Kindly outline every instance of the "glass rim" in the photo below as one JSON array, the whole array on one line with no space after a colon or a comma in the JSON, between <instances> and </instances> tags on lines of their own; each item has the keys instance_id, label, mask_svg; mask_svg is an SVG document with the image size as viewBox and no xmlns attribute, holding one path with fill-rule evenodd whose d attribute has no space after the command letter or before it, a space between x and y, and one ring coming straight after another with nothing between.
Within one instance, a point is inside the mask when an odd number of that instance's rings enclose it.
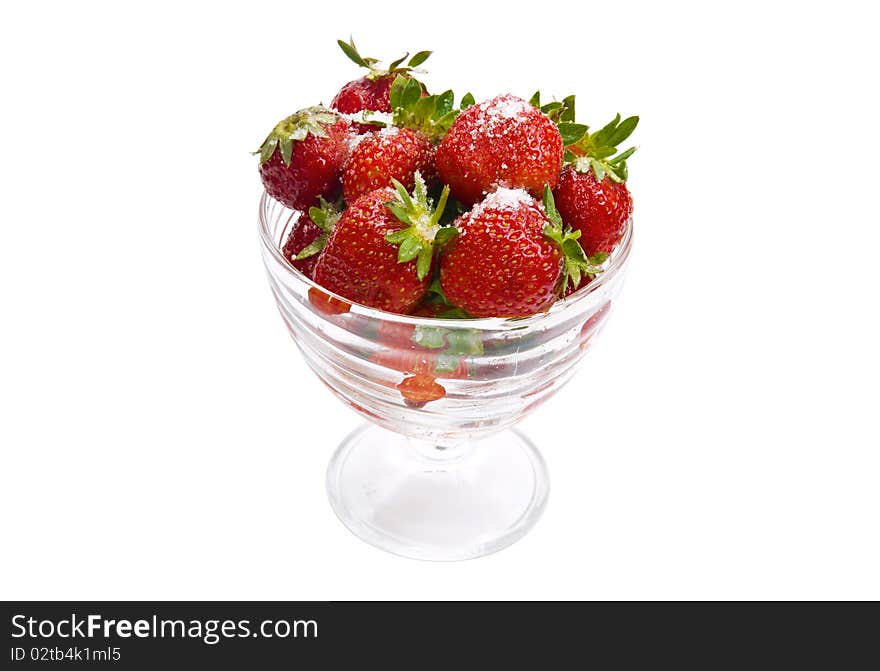
<instances>
[{"instance_id":1,"label":"glass rim","mask_svg":"<svg viewBox=\"0 0 880 671\"><path fill-rule=\"evenodd\" d=\"M585 306L588 299L617 276L625 265L631 251L633 232L633 217L627 219L623 237L609 257L606 269L587 285L563 299L558 300L547 310L527 317L505 318L500 317L447 319L398 314L370 307L348 299L325 288L308 277L290 263L274 240L269 230L266 216L267 206L270 201L286 209L291 210L273 198L264 189L259 202L259 222L260 236L263 246L291 277L302 283L344 303L350 304L357 314L376 319L405 324L451 328L463 328L496 331L518 330L535 327L560 315L573 312L579 304Z\"/></svg>"}]
</instances>

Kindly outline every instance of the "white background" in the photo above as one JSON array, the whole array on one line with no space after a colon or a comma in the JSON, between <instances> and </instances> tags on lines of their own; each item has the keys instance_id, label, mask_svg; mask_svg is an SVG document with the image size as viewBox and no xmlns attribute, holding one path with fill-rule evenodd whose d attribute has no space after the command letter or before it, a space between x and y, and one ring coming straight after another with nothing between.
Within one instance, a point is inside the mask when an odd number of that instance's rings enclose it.
<instances>
[{"instance_id":1,"label":"white background","mask_svg":"<svg viewBox=\"0 0 880 671\"><path fill-rule=\"evenodd\" d=\"M296 3L143 3L22 3L4 8L0 25L3 102L0 106L0 286L3 322L0 355L0 598L511 599L880 598L878 383L880 224L876 206L878 133L876 25L862 3L578 3L542 6L448 1L434 4ZM276 312L260 264L255 221L260 184L252 151L276 121L298 108L330 99L341 83L360 75L333 43L353 32L364 53L390 59L407 50L433 49L428 86L487 96L500 92L578 94L579 120L599 125L618 112L641 115L630 185L636 199L637 239L627 286L607 330L574 381L523 425L547 458L554 484L545 517L525 539L499 554L466 563L430 564L397 558L360 543L337 522L324 497L324 469L334 447L361 421L326 392L304 365Z\"/></svg>"}]
</instances>

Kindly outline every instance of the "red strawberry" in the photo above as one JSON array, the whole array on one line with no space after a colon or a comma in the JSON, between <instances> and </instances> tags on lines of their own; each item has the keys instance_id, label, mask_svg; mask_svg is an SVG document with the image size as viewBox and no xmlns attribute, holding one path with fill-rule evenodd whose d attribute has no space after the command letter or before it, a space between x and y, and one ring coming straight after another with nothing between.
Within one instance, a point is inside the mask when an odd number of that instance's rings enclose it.
<instances>
[{"instance_id":1,"label":"red strawberry","mask_svg":"<svg viewBox=\"0 0 880 671\"><path fill-rule=\"evenodd\" d=\"M428 289L435 239L441 230L438 223L449 192L445 189L435 212L428 201L424 181L418 176L412 198L398 182L394 188L377 189L352 202L336 224L315 268L314 279L325 288L348 299L371 307L398 313L406 313L417 305ZM439 238L442 243L446 238L446 234Z\"/></svg>"},{"instance_id":2,"label":"red strawberry","mask_svg":"<svg viewBox=\"0 0 880 671\"><path fill-rule=\"evenodd\" d=\"M588 255L610 254L621 239L633 209L632 198L625 184L628 172L626 160L635 151L634 147L616 155L617 146L632 133L638 122L638 117L631 117L622 121L619 114L613 121L595 133L587 134L584 126L581 137L567 148L567 157L571 162L563 171L554 193L556 205L565 223L574 230L581 232L580 242Z\"/></svg>"},{"instance_id":3,"label":"red strawberry","mask_svg":"<svg viewBox=\"0 0 880 671\"><path fill-rule=\"evenodd\" d=\"M429 402L439 400L445 397L446 391L444 387L438 383L433 376L425 374L417 374L403 380L400 384L396 385L404 399L404 403L409 407L420 408Z\"/></svg>"},{"instance_id":4,"label":"red strawberry","mask_svg":"<svg viewBox=\"0 0 880 671\"><path fill-rule=\"evenodd\" d=\"M335 198L340 188L340 171L348 152L351 125L333 112L322 107L311 107L303 110L279 122L260 147L260 174L267 193L291 209L305 210L314 204L319 197Z\"/></svg>"},{"instance_id":5,"label":"red strawberry","mask_svg":"<svg viewBox=\"0 0 880 671\"><path fill-rule=\"evenodd\" d=\"M345 84L331 101L331 108L345 114L353 114L367 110L382 112L392 112L389 100L389 92L396 75L387 74L374 79L366 77L351 81Z\"/></svg>"},{"instance_id":6,"label":"red strawberry","mask_svg":"<svg viewBox=\"0 0 880 671\"><path fill-rule=\"evenodd\" d=\"M342 87L331 103L331 108L345 114L352 114L365 111L391 112L390 91L393 83L398 75L406 74L426 60L431 55L430 51L419 52L410 58L406 66L401 67L408 54L394 62L386 69L377 68L378 59L360 56L352 40L347 43L341 40L337 41L344 53L356 64L371 71L365 77L349 82Z\"/></svg>"},{"instance_id":7,"label":"red strawberry","mask_svg":"<svg viewBox=\"0 0 880 671\"><path fill-rule=\"evenodd\" d=\"M349 312L351 308L351 304L328 294L316 287L311 287L308 291L308 299L310 303L315 309L324 314L330 316L340 315Z\"/></svg>"},{"instance_id":8,"label":"red strawberry","mask_svg":"<svg viewBox=\"0 0 880 671\"><path fill-rule=\"evenodd\" d=\"M454 222L460 234L441 256L440 281L448 301L475 317L525 317L547 309L553 304L568 281L579 283L582 272L598 272L596 268L589 265L577 240L578 235L565 230L553 204L552 195L548 186L545 190L543 209L525 190L500 188Z\"/></svg>"},{"instance_id":9,"label":"red strawberry","mask_svg":"<svg viewBox=\"0 0 880 671\"><path fill-rule=\"evenodd\" d=\"M423 96L421 86L416 80L403 76L398 76L391 87L390 96L394 125L364 137L353 150L343 169L343 187L346 199L351 200L373 189L389 186L396 180L400 182L409 190L415 187L414 175L418 172L428 181L433 181L435 172L433 143L441 138L448 130L458 113L452 109L454 96L452 91L430 96Z\"/></svg>"},{"instance_id":10,"label":"red strawberry","mask_svg":"<svg viewBox=\"0 0 880 671\"><path fill-rule=\"evenodd\" d=\"M607 174L601 181L597 180L593 170L588 168L586 172L579 172L575 166L568 166L562 172L559 183L554 193L558 209L564 221L574 229L581 231L582 235L580 240L588 256L600 253L610 254L622 237L633 210L632 198L624 182L614 182Z\"/></svg>"},{"instance_id":11,"label":"red strawberry","mask_svg":"<svg viewBox=\"0 0 880 671\"><path fill-rule=\"evenodd\" d=\"M504 95L469 107L461 112L438 147L437 156L437 170L442 181L450 186L452 195L466 204L476 203L497 187L522 188L536 196L540 196L546 183L553 187L557 182L563 159L563 142L558 128L548 116L524 100L511 95Z\"/></svg>"},{"instance_id":12,"label":"red strawberry","mask_svg":"<svg viewBox=\"0 0 880 671\"><path fill-rule=\"evenodd\" d=\"M469 376L468 355L483 353L482 342L478 332L466 329L446 329L420 325L412 330L409 341L378 352L371 357L372 362L408 376L400 383L395 385L402 395L406 404L413 407L420 407L431 401L438 400L446 395L445 389L436 379L465 379Z\"/></svg>"},{"instance_id":13,"label":"red strawberry","mask_svg":"<svg viewBox=\"0 0 880 671\"><path fill-rule=\"evenodd\" d=\"M365 135L352 151L344 166L342 174L343 192L346 200L351 201L364 194L379 188L390 186L393 179L399 180L409 191L415 187L414 174L419 171L427 181L431 181L434 176L434 148L431 142L421 133L415 130L390 126L372 134Z\"/></svg>"},{"instance_id":14,"label":"red strawberry","mask_svg":"<svg viewBox=\"0 0 880 671\"><path fill-rule=\"evenodd\" d=\"M405 374L428 375L438 378L448 378L463 379L468 377L468 371L465 357L446 357L441 353L429 350L412 348L410 349L398 348L379 351L371 357L371 361L386 368L392 369Z\"/></svg>"},{"instance_id":15,"label":"red strawberry","mask_svg":"<svg viewBox=\"0 0 880 671\"><path fill-rule=\"evenodd\" d=\"M281 251L291 264L311 279L313 271L318 259L318 255L325 245L330 232L340 216L340 206L329 203L324 198L319 198L320 206L310 208L308 214L302 213L295 227L290 233Z\"/></svg>"},{"instance_id":16,"label":"red strawberry","mask_svg":"<svg viewBox=\"0 0 880 671\"><path fill-rule=\"evenodd\" d=\"M287 239L282 250L283 255L290 261L292 265L308 277L312 278L314 267L318 258L316 254L298 260L298 254L312 243L322 234L322 230L305 214L301 214L299 220Z\"/></svg>"}]
</instances>

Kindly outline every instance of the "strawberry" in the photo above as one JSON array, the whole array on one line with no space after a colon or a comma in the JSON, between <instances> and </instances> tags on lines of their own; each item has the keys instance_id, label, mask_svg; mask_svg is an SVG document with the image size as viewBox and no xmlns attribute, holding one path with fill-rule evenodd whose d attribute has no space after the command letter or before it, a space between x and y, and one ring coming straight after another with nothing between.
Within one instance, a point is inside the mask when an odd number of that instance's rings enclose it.
<instances>
[{"instance_id":1,"label":"strawberry","mask_svg":"<svg viewBox=\"0 0 880 671\"><path fill-rule=\"evenodd\" d=\"M524 189L500 188L492 193L470 211L457 219L453 224L460 232L441 256L440 281L448 301L475 317L525 317L550 308L569 281L578 285L583 272L599 272L598 268L590 265L577 241L579 234L564 229L548 185L545 189L543 209Z\"/></svg>"},{"instance_id":2,"label":"strawberry","mask_svg":"<svg viewBox=\"0 0 880 671\"><path fill-rule=\"evenodd\" d=\"M422 134L414 130L390 126L377 132L363 136L351 153L343 168L342 177L344 198L349 202L364 194L379 188L391 186L393 179L399 180L408 190L414 189L414 173L419 172L429 181L434 177L434 148L431 142Z\"/></svg>"},{"instance_id":3,"label":"strawberry","mask_svg":"<svg viewBox=\"0 0 880 671\"><path fill-rule=\"evenodd\" d=\"M559 183L554 193L558 208L565 222L582 233L581 242L587 254L609 254L621 239L633 210L632 198L624 182L615 182L606 175L600 182L591 168L582 173L574 166L567 166L561 174Z\"/></svg>"},{"instance_id":4,"label":"strawberry","mask_svg":"<svg viewBox=\"0 0 880 671\"><path fill-rule=\"evenodd\" d=\"M331 102L331 108L345 114L352 114L364 111L393 112L390 100L390 90L397 76L403 75L408 77L408 73L421 64L431 55L430 51L419 52L409 59L406 66L401 67L408 54L394 62L386 69L377 68L378 59L360 56L352 39L347 43L342 40L337 41L344 53L356 64L369 70L368 74L362 78L349 82L342 87Z\"/></svg>"},{"instance_id":5,"label":"strawberry","mask_svg":"<svg viewBox=\"0 0 880 671\"><path fill-rule=\"evenodd\" d=\"M428 350L411 348L413 349L391 349L381 350L371 357L371 361L386 368L392 369L405 374L424 375L430 375L437 378L448 378L465 379L469 375L465 359L461 357L446 357L442 354Z\"/></svg>"},{"instance_id":6,"label":"strawberry","mask_svg":"<svg viewBox=\"0 0 880 671\"><path fill-rule=\"evenodd\" d=\"M412 197L398 181L393 188L377 189L351 202L333 229L314 270L314 280L326 289L358 303L391 312L406 313L417 305L428 289L435 245L444 242L453 231L441 228L438 223L448 196L448 189L444 189L436 210L428 200L424 181L417 174L415 188Z\"/></svg>"},{"instance_id":7,"label":"strawberry","mask_svg":"<svg viewBox=\"0 0 880 671\"><path fill-rule=\"evenodd\" d=\"M283 254L293 266L309 278L313 275L314 267L317 261L317 255L311 255L305 258L299 258L299 253L310 245L322 234L322 230L316 225L308 215L301 214L299 220L289 235L282 249Z\"/></svg>"},{"instance_id":8,"label":"strawberry","mask_svg":"<svg viewBox=\"0 0 880 671\"><path fill-rule=\"evenodd\" d=\"M300 111L278 123L259 149L261 179L268 194L291 209L305 210L314 204L319 197L335 198L340 188L340 173L343 162L347 156L350 136L350 123L324 107L311 107Z\"/></svg>"},{"instance_id":9,"label":"strawberry","mask_svg":"<svg viewBox=\"0 0 880 671\"><path fill-rule=\"evenodd\" d=\"M630 117L622 121L618 114L613 121L595 133L587 133L587 127L583 125L580 136L567 147L566 154L569 164L564 168L554 193L556 204L564 222L573 229L581 232L580 242L588 255L610 254L621 239L633 209L632 198L625 184L628 174L626 161L636 148L617 153L617 145L629 137L637 125L639 117Z\"/></svg>"},{"instance_id":10,"label":"strawberry","mask_svg":"<svg viewBox=\"0 0 880 671\"><path fill-rule=\"evenodd\" d=\"M483 354L483 343L479 332L471 329L453 329L424 325L410 326L409 341L396 340L397 345L392 345L374 354L370 359L376 364L402 373L407 377L400 383L395 385L402 395L406 404L413 407L421 407L428 402L443 398L446 394L445 388L436 379L466 379L469 375L468 356ZM402 335L402 331L394 331L393 336L398 337Z\"/></svg>"},{"instance_id":11,"label":"strawberry","mask_svg":"<svg viewBox=\"0 0 880 671\"><path fill-rule=\"evenodd\" d=\"M424 407L427 403L441 399L446 396L446 391L444 387L436 382L436 378L428 374L417 374L413 376L407 377L395 387L400 391L405 403L408 407L419 408Z\"/></svg>"},{"instance_id":12,"label":"strawberry","mask_svg":"<svg viewBox=\"0 0 880 671\"><path fill-rule=\"evenodd\" d=\"M555 187L558 179L563 157L563 141L556 124L544 113L524 100L511 95L504 95L466 108L459 115L438 147L436 162L438 173L442 181L450 186L452 195L466 204L474 204L498 186L513 189L521 188L539 197L545 184Z\"/></svg>"},{"instance_id":13,"label":"strawberry","mask_svg":"<svg viewBox=\"0 0 880 671\"><path fill-rule=\"evenodd\" d=\"M351 308L351 304L328 294L316 287L310 287L307 294L309 302L316 310L327 316L335 316L345 314L349 312Z\"/></svg>"},{"instance_id":14,"label":"strawberry","mask_svg":"<svg viewBox=\"0 0 880 671\"><path fill-rule=\"evenodd\" d=\"M365 77L346 83L331 101L331 108L342 113L351 114L366 111L391 112L389 100L389 92L395 76L390 74L373 79Z\"/></svg>"},{"instance_id":15,"label":"strawberry","mask_svg":"<svg viewBox=\"0 0 880 671\"><path fill-rule=\"evenodd\" d=\"M397 75L390 92L393 126L384 128L376 133L365 136L358 141L344 167L342 177L345 199L351 200L369 191L391 185L395 179L411 190L415 187L414 175L418 172L430 183L435 176L434 145L448 130L458 113L453 107L454 94L451 90L438 95L423 96L421 86L415 79Z\"/></svg>"},{"instance_id":16,"label":"strawberry","mask_svg":"<svg viewBox=\"0 0 880 671\"><path fill-rule=\"evenodd\" d=\"M311 279L313 271L318 259L318 254L323 248L331 230L340 216L340 204L330 204L323 198L319 198L320 207L310 207L308 214L302 213L295 227L290 233L282 249L284 255L294 267Z\"/></svg>"}]
</instances>

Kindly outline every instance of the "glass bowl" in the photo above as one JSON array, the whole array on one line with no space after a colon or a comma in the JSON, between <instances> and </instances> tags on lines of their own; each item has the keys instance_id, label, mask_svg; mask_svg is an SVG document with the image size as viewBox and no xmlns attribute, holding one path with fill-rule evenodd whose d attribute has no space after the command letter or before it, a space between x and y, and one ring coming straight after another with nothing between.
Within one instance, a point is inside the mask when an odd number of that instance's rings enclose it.
<instances>
[{"instance_id":1,"label":"glass bowl","mask_svg":"<svg viewBox=\"0 0 880 671\"><path fill-rule=\"evenodd\" d=\"M535 447L513 426L554 394L571 376L606 320L623 280L632 240L632 225L629 221L622 242L607 263L607 270L585 287L551 307L548 312L521 319L435 319L397 315L354 304L318 286L290 264L279 251L299 216L264 193L260 202L259 220L262 254L272 292L289 331L312 370L340 400L370 421L340 444L328 467L327 486L330 503L341 521L362 540L395 554L427 560L459 560L481 556L501 549L521 538L541 516L550 486L544 462Z\"/></svg>"}]
</instances>

